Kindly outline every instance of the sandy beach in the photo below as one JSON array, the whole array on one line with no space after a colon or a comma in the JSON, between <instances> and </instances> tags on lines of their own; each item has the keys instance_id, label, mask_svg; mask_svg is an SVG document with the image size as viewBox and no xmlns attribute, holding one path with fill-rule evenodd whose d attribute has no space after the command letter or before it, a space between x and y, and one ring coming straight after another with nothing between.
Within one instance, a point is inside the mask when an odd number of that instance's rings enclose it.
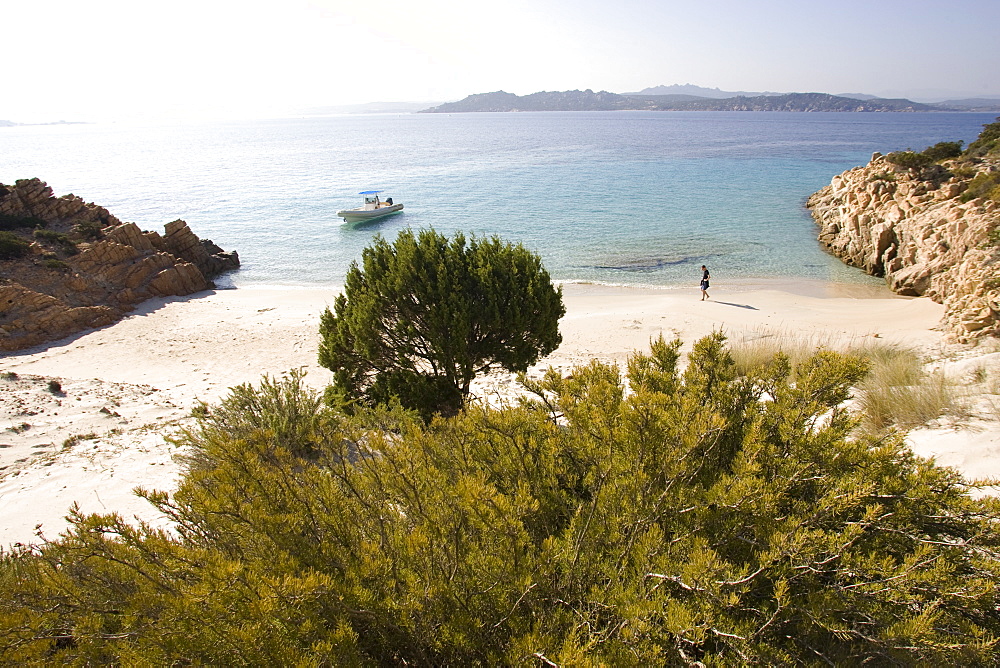
<instances>
[{"instance_id":1,"label":"sandy beach","mask_svg":"<svg viewBox=\"0 0 1000 668\"><path fill-rule=\"evenodd\" d=\"M297 368L306 369L308 383L321 389L331 376L316 364L319 314L335 297L335 290L242 288L147 302L121 322L44 346L0 357L0 547L57 537L66 525L64 517L74 502L85 512L114 512L156 523L161 521L150 506L131 492L136 486L172 490L179 477L178 448L163 437L193 423L190 410L199 401L216 402L233 386ZM563 345L531 370L536 375L549 366L565 370L594 358L623 363L633 350L646 350L652 336L680 337L687 347L700 336L720 328L734 341L791 333L829 344L871 336L910 346L931 357L961 364L971 353L947 344L937 326L944 309L926 298L900 298L882 289L835 290L822 285L796 290L777 285L738 291L712 289L712 300L700 302L698 288L663 290L570 284L563 287L567 313L562 322ZM958 427L944 424L916 431L909 439L918 454L938 456L940 463L957 466L971 477L1000 476L1000 433L995 422L976 420ZM484 398L511 391L514 380L504 373L478 382L476 392ZM989 364L1000 364L994 356L976 353Z\"/></svg>"}]
</instances>

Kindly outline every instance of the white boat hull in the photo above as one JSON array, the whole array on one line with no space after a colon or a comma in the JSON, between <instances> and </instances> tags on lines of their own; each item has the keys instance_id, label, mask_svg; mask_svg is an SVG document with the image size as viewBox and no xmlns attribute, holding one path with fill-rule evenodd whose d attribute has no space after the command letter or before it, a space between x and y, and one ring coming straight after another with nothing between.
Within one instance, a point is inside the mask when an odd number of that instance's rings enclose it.
<instances>
[{"instance_id":1,"label":"white boat hull","mask_svg":"<svg viewBox=\"0 0 1000 668\"><path fill-rule=\"evenodd\" d=\"M344 221L348 223L374 220L376 219L399 212L403 209L403 204L395 204L387 206L383 206L373 209L364 209L364 208L344 210L337 212L337 216L344 219Z\"/></svg>"}]
</instances>

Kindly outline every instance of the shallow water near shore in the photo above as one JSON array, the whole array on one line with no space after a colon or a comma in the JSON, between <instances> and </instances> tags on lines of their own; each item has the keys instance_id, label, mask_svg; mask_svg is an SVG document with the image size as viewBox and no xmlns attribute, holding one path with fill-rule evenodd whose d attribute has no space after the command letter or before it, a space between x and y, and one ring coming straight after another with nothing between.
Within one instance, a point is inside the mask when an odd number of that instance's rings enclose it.
<instances>
[{"instance_id":1,"label":"shallow water near shore","mask_svg":"<svg viewBox=\"0 0 1000 668\"><path fill-rule=\"evenodd\" d=\"M696 287L701 263L710 266L714 284L736 290L769 285L809 291L836 283L872 288L883 284L825 253L816 241L816 227L804 206L806 198L843 170L866 163L873 152L923 148L940 141L972 141L994 114L943 113L919 114L688 112L552 112L548 113L349 116L151 125L73 125L0 128L0 183L38 176L60 195L74 193L145 229L161 230L164 223L182 217L198 235L240 254L244 268L221 281L221 286L328 286L341 284L349 266L378 233L392 240L400 229L433 227L440 232L501 236L539 253L554 280L655 287ZM344 226L334 212L360 204L359 190L380 189L406 206L404 212L366 225Z\"/></svg>"}]
</instances>

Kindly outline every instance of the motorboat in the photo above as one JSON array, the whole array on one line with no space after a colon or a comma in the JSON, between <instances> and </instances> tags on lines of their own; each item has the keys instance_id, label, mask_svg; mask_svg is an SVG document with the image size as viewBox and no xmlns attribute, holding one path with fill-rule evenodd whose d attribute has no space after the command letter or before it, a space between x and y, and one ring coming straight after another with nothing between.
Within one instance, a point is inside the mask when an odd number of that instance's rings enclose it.
<instances>
[{"instance_id":1,"label":"motorboat","mask_svg":"<svg viewBox=\"0 0 1000 668\"><path fill-rule=\"evenodd\" d=\"M337 216L343 218L346 223L353 223L373 220L399 212L404 208L402 203L394 203L392 198L380 199L379 194L384 191L379 190L361 191L359 194L364 196L364 205L358 208L348 209L337 212Z\"/></svg>"}]
</instances>

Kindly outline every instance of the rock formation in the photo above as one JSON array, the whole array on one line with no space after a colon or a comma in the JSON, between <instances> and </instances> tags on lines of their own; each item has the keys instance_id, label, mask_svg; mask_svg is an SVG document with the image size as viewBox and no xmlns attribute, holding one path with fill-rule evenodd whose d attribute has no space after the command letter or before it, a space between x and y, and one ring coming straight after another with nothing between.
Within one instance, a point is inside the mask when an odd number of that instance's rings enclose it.
<instances>
[{"instance_id":1,"label":"rock formation","mask_svg":"<svg viewBox=\"0 0 1000 668\"><path fill-rule=\"evenodd\" d=\"M835 256L876 276L884 276L890 288L901 295L927 296L946 307L943 325L954 339L964 342L987 335L1000 335L1000 254L995 231L1000 223L1000 204L988 197L963 197L975 175L1000 173L1000 160L993 158L947 161L927 169L911 169L899 166L877 152L868 164L835 176L829 185L811 196L807 204L820 228L819 239Z\"/></svg>"},{"instance_id":2,"label":"rock formation","mask_svg":"<svg viewBox=\"0 0 1000 668\"><path fill-rule=\"evenodd\" d=\"M55 198L50 187L38 179L18 180L13 186L0 185L0 232L10 242L25 247L24 251L0 255L0 351L13 351L117 321L141 302L154 297L187 295L214 287L211 278L240 266L237 252L224 252L209 240L200 240L181 219L167 224L163 234L142 231L133 223L123 223L105 209L71 194Z\"/></svg>"}]
</instances>

